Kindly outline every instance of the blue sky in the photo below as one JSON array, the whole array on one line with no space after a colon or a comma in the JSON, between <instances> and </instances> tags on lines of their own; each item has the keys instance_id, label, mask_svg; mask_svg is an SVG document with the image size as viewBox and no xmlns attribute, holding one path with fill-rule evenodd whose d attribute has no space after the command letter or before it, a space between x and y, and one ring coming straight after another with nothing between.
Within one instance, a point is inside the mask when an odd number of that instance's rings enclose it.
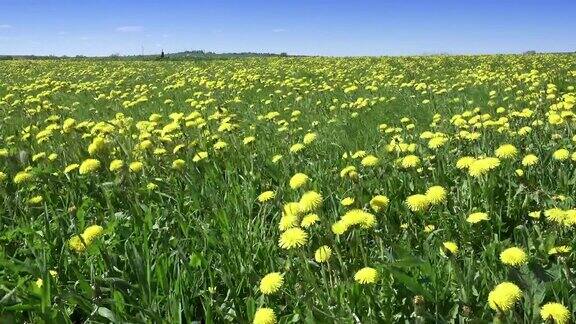
<instances>
[{"instance_id":1,"label":"blue sky","mask_svg":"<svg viewBox=\"0 0 576 324\"><path fill-rule=\"evenodd\" d=\"M444 53L457 54L486 53L515 53L528 50L547 51L576 51L576 0L491 0L369 1L337 0L327 1L311 0L257 1L243 0L215 1L89 0L0 0L0 54L108 55L113 53L128 54L150 53L157 53L162 49L169 52L197 49L219 52L284 52L295 54L348 56L352 55L402 55Z\"/></svg>"}]
</instances>

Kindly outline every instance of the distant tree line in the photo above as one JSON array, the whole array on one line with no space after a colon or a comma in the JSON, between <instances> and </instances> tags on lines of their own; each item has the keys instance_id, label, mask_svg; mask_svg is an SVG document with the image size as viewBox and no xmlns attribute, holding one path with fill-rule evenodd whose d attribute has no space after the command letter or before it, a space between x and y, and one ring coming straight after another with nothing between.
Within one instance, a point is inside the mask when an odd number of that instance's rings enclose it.
<instances>
[{"instance_id":1,"label":"distant tree line","mask_svg":"<svg viewBox=\"0 0 576 324\"><path fill-rule=\"evenodd\" d=\"M106 56L86 56L82 55L72 56L38 55L0 55L0 60L59 60L80 59L103 60L168 60L213 59L241 58L244 57L288 57L288 53L264 53L250 52L218 53L201 50L192 50L173 53L166 53L162 52L157 54L149 55L123 55L116 53Z\"/></svg>"}]
</instances>

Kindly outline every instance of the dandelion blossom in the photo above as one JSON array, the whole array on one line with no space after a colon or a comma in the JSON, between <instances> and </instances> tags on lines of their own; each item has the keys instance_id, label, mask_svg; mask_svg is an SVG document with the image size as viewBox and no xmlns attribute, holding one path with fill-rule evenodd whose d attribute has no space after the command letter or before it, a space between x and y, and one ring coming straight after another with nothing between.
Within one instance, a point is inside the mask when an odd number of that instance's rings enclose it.
<instances>
[{"instance_id":1,"label":"dandelion blossom","mask_svg":"<svg viewBox=\"0 0 576 324\"><path fill-rule=\"evenodd\" d=\"M299 219L298 215L292 214L283 214L283 215L280 219L279 223L279 227L280 231L285 231L290 228L297 227Z\"/></svg>"},{"instance_id":2,"label":"dandelion blossom","mask_svg":"<svg viewBox=\"0 0 576 324\"><path fill-rule=\"evenodd\" d=\"M296 189L301 187L307 183L309 179L309 177L305 174L301 173L297 173L290 179L289 184L292 189Z\"/></svg>"},{"instance_id":3,"label":"dandelion blossom","mask_svg":"<svg viewBox=\"0 0 576 324\"><path fill-rule=\"evenodd\" d=\"M554 152L552 156L554 160L563 161L568 159L570 155L568 150L564 149L559 149Z\"/></svg>"},{"instance_id":4,"label":"dandelion blossom","mask_svg":"<svg viewBox=\"0 0 576 324\"><path fill-rule=\"evenodd\" d=\"M448 140L449 139L443 136L437 136L432 138L431 138L428 143L428 147L432 149L436 149L444 145Z\"/></svg>"},{"instance_id":5,"label":"dandelion blossom","mask_svg":"<svg viewBox=\"0 0 576 324\"><path fill-rule=\"evenodd\" d=\"M274 198L275 196L275 192L273 191L265 191L260 194L257 199L258 199L259 202L265 202L270 200Z\"/></svg>"},{"instance_id":6,"label":"dandelion blossom","mask_svg":"<svg viewBox=\"0 0 576 324\"><path fill-rule=\"evenodd\" d=\"M506 312L513 308L514 304L520 300L522 296L522 291L518 286L513 283L509 282L504 282L499 284L489 293L488 298L489 305L493 310Z\"/></svg>"},{"instance_id":7,"label":"dandelion blossom","mask_svg":"<svg viewBox=\"0 0 576 324\"><path fill-rule=\"evenodd\" d=\"M304 228L307 228L318 222L320 219L318 215L316 214L309 214L305 216L304 216L301 222L300 226Z\"/></svg>"},{"instance_id":8,"label":"dandelion blossom","mask_svg":"<svg viewBox=\"0 0 576 324\"><path fill-rule=\"evenodd\" d=\"M510 144L504 144L499 147L495 152L496 157L503 159L508 159L512 158L516 156L518 151L517 148Z\"/></svg>"},{"instance_id":9,"label":"dandelion blossom","mask_svg":"<svg viewBox=\"0 0 576 324\"><path fill-rule=\"evenodd\" d=\"M96 225L92 225L85 229L85 231L80 235L76 235L72 237L69 241L69 245L71 249L75 250L77 252L83 252L96 238L102 234L103 230L102 226Z\"/></svg>"},{"instance_id":10,"label":"dandelion blossom","mask_svg":"<svg viewBox=\"0 0 576 324\"><path fill-rule=\"evenodd\" d=\"M472 163L476 161L475 157L465 156L457 160L456 165L457 168L460 169L468 169Z\"/></svg>"},{"instance_id":11,"label":"dandelion blossom","mask_svg":"<svg viewBox=\"0 0 576 324\"><path fill-rule=\"evenodd\" d=\"M378 273L376 269L368 267L366 267L357 271L354 277L355 281L361 284L370 284L375 283L378 276Z\"/></svg>"},{"instance_id":12,"label":"dandelion blossom","mask_svg":"<svg viewBox=\"0 0 576 324\"><path fill-rule=\"evenodd\" d=\"M337 235L341 235L345 233L347 231L348 227L348 226L344 221L340 220L333 224L331 227L332 232Z\"/></svg>"},{"instance_id":13,"label":"dandelion blossom","mask_svg":"<svg viewBox=\"0 0 576 324\"><path fill-rule=\"evenodd\" d=\"M483 212L478 212L470 214L466 220L468 223L475 224L481 221L488 220L488 214Z\"/></svg>"},{"instance_id":14,"label":"dandelion blossom","mask_svg":"<svg viewBox=\"0 0 576 324\"><path fill-rule=\"evenodd\" d=\"M79 173L82 174L87 174L95 171L99 169L101 164L99 160L93 159L86 159L86 160L82 162L79 168Z\"/></svg>"},{"instance_id":15,"label":"dandelion blossom","mask_svg":"<svg viewBox=\"0 0 576 324\"><path fill-rule=\"evenodd\" d=\"M562 246L558 246L551 248L548 252L549 255L553 255L566 253L570 253L572 250L573 249L569 246L563 245Z\"/></svg>"},{"instance_id":16,"label":"dandelion blossom","mask_svg":"<svg viewBox=\"0 0 576 324\"><path fill-rule=\"evenodd\" d=\"M506 265L513 266L518 266L526 263L527 262L527 258L526 254L521 248L515 247L511 247L501 252L500 257L501 262Z\"/></svg>"},{"instance_id":17,"label":"dandelion blossom","mask_svg":"<svg viewBox=\"0 0 576 324\"><path fill-rule=\"evenodd\" d=\"M500 161L498 158L488 157L489 158L485 158L474 161L469 167L469 174L474 177L479 177L498 167L500 165Z\"/></svg>"},{"instance_id":18,"label":"dandelion blossom","mask_svg":"<svg viewBox=\"0 0 576 324\"><path fill-rule=\"evenodd\" d=\"M172 169L179 170L183 169L185 165L185 161L182 159L177 159L172 162Z\"/></svg>"},{"instance_id":19,"label":"dandelion blossom","mask_svg":"<svg viewBox=\"0 0 576 324\"><path fill-rule=\"evenodd\" d=\"M374 166L378 164L379 160L378 158L372 155L368 155L362 159L361 164L364 166Z\"/></svg>"},{"instance_id":20,"label":"dandelion blossom","mask_svg":"<svg viewBox=\"0 0 576 324\"><path fill-rule=\"evenodd\" d=\"M564 324L569 322L570 316L570 311L563 305L559 303L548 303L541 307L540 312L541 318L542 316L543 321L547 322L552 319L555 324Z\"/></svg>"},{"instance_id":21,"label":"dandelion blossom","mask_svg":"<svg viewBox=\"0 0 576 324\"><path fill-rule=\"evenodd\" d=\"M317 135L316 133L306 133L303 139L303 143L307 145L311 143L316 139Z\"/></svg>"},{"instance_id":22,"label":"dandelion blossom","mask_svg":"<svg viewBox=\"0 0 576 324\"><path fill-rule=\"evenodd\" d=\"M445 189L441 186L432 186L426 191L425 195L432 206L433 205L437 205L442 203L446 201L446 198L447 194Z\"/></svg>"},{"instance_id":23,"label":"dandelion blossom","mask_svg":"<svg viewBox=\"0 0 576 324\"><path fill-rule=\"evenodd\" d=\"M349 206L353 204L355 200L353 197L346 197L341 200L341 204L344 206Z\"/></svg>"},{"instance_id":24,"label":"dandelion blossom","mask_svg":"<svg viewBox=\"0 0 576 324\"><path fill-rule=\"evenodd\" d=\"M302 151L305 147L305 145L301 143L297 143L293 145L289 148L290 153L296 153Z\"/></svg>"},{"instance_id":25,"label":"dandelion blossom","mask_svg":"<svg viewBox=\"0 0 576 324\"><path fill-rule=\"evenodd\" d=\"M302 212L309 212L317 209L321 206L322 202L322 196L318 193L314 191L309 191L305 193L304 193L301 198L299 202Z\"/></svg>"},{"instance_id":26,"label":"dandelion blossom","mask_svg":"<svg viewBox=\"0 0 576 324\"><path fill-rule=\"evenodd\" d=\"M138 161L136 161L131 163L130 162L129 168L130 172L137 173L142 171L143 167L143 163Z\"/></svg>"},{"instance_id":27,"label":"dandelion blossom","mask_svg":"<svg viewBox=\"0 0 576 324\"><path fill-rule=\"evenodd\" d=\"M379 212L379 211L384 209L388 206L389 202L389 198L383 195L377 195L370 200L370 206L374 212Z\"/></svg>"},{"instance_id":28,"label":"dandelion blossom","mask_svg":"<svg viewBox=\"0 0 576 324\"><path fill-rule=\"evenodd\" d=\"M297 227L288 229L281 234L279 241L279 247L286 249L291 249L297 247L303 246L307 243L308 235L305 231Z\"/></svg>"},{"instance_id":29,"label":"dandelion blossom","mask_svg":"<svg viewBox=\"0 0 576 324\"><path fill-rule=\"evenodd\" d=\"M275 324L276 322L276 317L274 311L270 308L258 308L254 316L253 324Z\"/></svg>"},{"instance_id":30,"label":"dandelion blossom","mask_svg":"<svg viewBox=\"0 0 576 324\"><path fill-rule=\"evenodd\" d=\"M400 162L401 167L405 169L416 167L420 164L420 159L418 156L414 155L410 155L403 157Z\"/></svg>"},{"instance_id":31,"label":"dandelion blossom","mask_svg":"<svg viewBox=\"0 0 576 324\"><path fill-rule=\"evenodd\" d=\"M448 252L448 254L454 255L458 254L459 249L457 244L456 243L451 241L446 241L448 242L443 242L442 248L443 246L443 252Z\"/></svg>"},{"instance_id":32,"label":"dandelion blossom","mask_svg":"<svg viewBox=\"0 0 576 324\"><path fill-rule=\"evenodd\" d=\"M278 272L273 272L268 274L261 279L259 288L262 293L266 295L275 293L280 289L283 284L284 280L284 275Z\"/></svg>"},{"instance_id":33,"label":"dandelion blossom","mask_svg":"<svg viewBox=\"0 0 576 324\"><path fill-rule=\"evenodd\" d=\"M533 154L527 154L522 160L522 164L524 167L531 166L535 165L538 161L539 160L537 156Z\"/></svg>"},{"instance_id":34,"label":"dandelion blossom","mask_svg":"<svg viewBox=\"0 0 576 324\"><path fill-rule=\"evenodd\" d=\"M79 168L80 165L78 164L72 164L68 165L64 170L64 173L67 174Z\"/></svg>"},{"instance_id":35,"label":"dandelion blossom","mask_svg":"<svg viewBox=\"0 0 576 324\"><path fill-rule=\"evenodd\" d=\"M193 156L193 162L198 162L207 158L208 157L208 153L204 151L200 152L199 152Z\"/></svg>"},{"instance_id":36,"label":"dandelion blossom","mask_svg":"<svg viewBox=\"0 0 576 324\"><path fill-rule=\"evenodd\" d=\"M428 208L430 204L429 198L425 195L420 194L416 194L416 195L409 196L406 200L406 204L411 211L415 212L422 211Z\"/></svg>"},{"instance_id":37,"label":"dandelion blossom","mask_svg":"<svg viewBox=\"0 0 576 324\"><path fill-rule=\"evenodd\" d=\"M122 160L120 160L116 159L111 162L109 166L109 170L112 172L115 172L119 170L123 167L124 164Z\"/></svg>"},{"instance_id":38,"label":"dandelion blossom","mask_svg":"<svg viewBox=\"0 0 576 324\"><path fill-rule=\"evenodd\" d=\"M330 258L332 254L332 251L330 247L325 245L320 247L315 251L315 261L319 263L327 262Z\"/></svg>"},{"instance_id":39,"label":"dandelion blossom","mask_svg":"<svg viewBox=\"0 0 576 324\"><path fill-rule=\"evenodd\" d=\"M348 166L344 168L340 171L340 177L343 178L350 175L352 172L356 172L356 167L352 166Z\"/></svg>"}]
</instances>

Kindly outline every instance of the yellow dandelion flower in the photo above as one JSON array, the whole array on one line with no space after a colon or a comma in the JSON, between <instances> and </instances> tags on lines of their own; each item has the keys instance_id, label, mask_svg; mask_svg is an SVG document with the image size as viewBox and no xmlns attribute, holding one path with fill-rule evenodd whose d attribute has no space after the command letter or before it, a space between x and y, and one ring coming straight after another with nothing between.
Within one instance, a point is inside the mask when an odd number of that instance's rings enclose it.
<instances>
[{"instance_id":1,"label":"yellow dandelion flower","mask_svg":"<svg viewBox=\"0 0 576 324\"><path fill-rule=\"evenodd\" d=\"M275 192L273 191L265 191L260 194L257 199L258 199L259 202L265 202L270 200L274 198L275 196Z\"/></svg>"},{"instance_id":2,"label":"yellow dandelion flower","mask_svg":"<svg viewBox=\"0 0 576 324\"><path fill-rule=\"evenodd\" d=\"M503 264L511 266L518 266L526 263L527 262L527 258L526 253L520 248L516 247L512 247L507 249L506 249L500 253L500 259Z\"/></svg>"},{"instance_id":3,"label":"yellow dandelion flower","mask_svg":"<svg viewBox=\"0 0 576 324\"><path fill-rule=\"evenodd\" d=\"M292 215L299 216L302 211L302 207L299 202L288 202L290 203L286 203L283 207L283 214L286 215Z\"/></svg>"},{"instance_id":4,"label":"yellow dandelion flower","mask_svg":"<svg viewBox=\"0 0 576 324\"><path fill-rule=\"evenodd\" d=\"M570 253L572 250L573 249L569 246L563 245L562 246L558 246L551 248L548 252L549 255L562 254L566 253Z\"/></svg>"},{"instance_id":5,"label":"yellow dandelion flower","mask_svg":"<svg viewBox=\"0 0 576 324\"><path fill-rule=\"evenodd\" d=\"M31 205L35 205L39 204L43 201L43 197L40 195L39 195L31 198L26 202Z\"/></svg>"},{"instance_id":6,"label":"yellow dandelion flower","mask_svg":"<svg viewBox=\"0 0 576 324\"><path fill-rule=\"evenodd\" d=\"M533 154L527 154L522 160L522 165L526 167L535 165L539 160L537 156Z\"/></svg>"},{"instance_id":7,"label":"yellow dandelion flower","mask_svg":"<svg viewBox=\"0 0 576 324\"><path fill-rule=\"evenodd\" d=\"M297 227L288 229L281 234L279 241L279 247L286 249L291 249L297 247L303 246L307 243L308 235L305 231Z\"/></svg>"},{"instance_id":8,"label":"yellow dandelion flower","mask_svg":"<svg viewBox=\"0 0 576 324\"><path fill-rule=\"evenodd\" d=\"M143 163L138 161L136 161L129 164L129 168L130 172L137 173L141 172L143 168Z\"/></svg>"},{"instance_id":9,"label":"yellow dandelion flower","mask_svg":"<svg viewBox=\"0 0 576 324\"><path fill-rule=\"evenodd\" d=\"M444 253L448 255L457 255L459 251L459 248L457 244L456 243L451 241L446 241L448 242L443 242L441 251Z\"/></svg>"},{"instance_id":10,"label":"yellow dandelion flower","mask_svg":"<svg viewBox=\"0 0 576 324\"><path fill-rule=\"evenodd\" d=\"M478 212L470 214L466 220L468 223L475 224L482 221L489 220L488 214L483 212Z\"/></svg>"},{"instance_id":11,"label":"yellow dandelion flower","mask_svg":"<svg viewBox=\"0 0 576 324\"><path fill-rule=\"evenodd\" d=\"M354 277L355 281L361 284L372 284L376 282L378 276L378 272L376 269L369 267L364 267L356 272Z\"/></svg>"},{"instance_id":12,"label":"yellow dandelion flower","mask_svg":"<svg viewBox=\"0 0 576 324\"><path fill-rule=\"evenodd\" d=\"M563 161L568 159L570 155L569 151L565 149L559 149L554 152L552 156L554 160Z\"/></svg>"},{"instance_id":13,"label":"yellow dandelion flower","mask_svg":"<svg viewBox=\"0 0 576 324\"><path fill-rule=\"evenodd\" d=\"M97 237L101 235L103 231L103 227L98 225L92 225L90 226L84 230L83 235L84 238L86 242L91 242Z\"/></svg>"},{"instance_id":14,"label":"yellow dandelion flower","mask_svg":"<svg viewBox=\"0 0 576 324\"><path fill-rule=\"evenodd\" d=\"M305 216L303 218L300 225L303 228L308 228L316 223L320 220L319 216L316 214L312 213Z\"/></svg>"},{"instance_id":15,"label":"yellow dandelion flower","mask_svg":"<svg viewBox=\"0 0 576 324\"><path fill-rule=\"evenodd\" d=\"M539 219L541 216L541 211L532 211L534 212L529 212L528 216L534 219Z\"/></svg>"},{"instance_id":16,"label":"yellow dandelion flower","mask_svg":"<svg viewBox=\"0 0 576 324\"><path fill-rule=\"evenodd\" d=\"M123 166L124 164L122 160L114 159L116 160L111 161L110 165L109 166L109 170L113 172L120 170Z\"/></svg>"},{"instance_id":17,"label":"yellow dandelion flower","mask_svg":"<svg viewBox=\"0 0 576 324\"><path fill-rule=\"evenodd\" d=\"M227 143L221 140L220 140L214 144L213 147L216 150L220 150L225 148L229 145Z\"/></svg>"},{"instance_id":18,"label":"yellow dandelion flower","mask_svg":"<svg viewBox=\"0 0 576 324\"><path fill-rule=\"evenodd\" d=\"M327 262L330 258L332 254L332 251L330 247L325 245L320 247L315 251L315 261L319 263Z\"/></svg>"},{"instance_id":19,"label":"yellow dandelion flower","mask_svg":"<svg viewBox=\"0 0 576 324\"><path fill-rule=\"evenodd\" d=\"M95 171L99 169L101 164L99 160L93 159L86 159L86 160L82 162L79 168L79 173L82 174L87 174Z\"/></svg>"},{"instance_id":20,"label":"yellow dandelion flower","mask_svg":"<svg viewBox=\"0 0 576 324\"><path fill-rule=\"evenodd\" d=\"M243 144L246 145L247 145L255 141L255 137L254 136L250 136L243 139Z\"/></svg>"},{"instance_id":21,"label":"yellow dandelion flower","mask_svg":"<svg viewBox=\"0 0 576 324\"><path fill-rule=\"evenodd\" d=\"M273 272L268 274L261 279L259 288L262 293L266 295L272 294L277 292L281 287L283 285L284 279L284 275L278 272Z\"/></svg>"},{"instance_id":22,"label":"yellow dandelion flower","mask_svg":"<svg viewBox=\"0 0 576 324\"><path fill-rule=\"evenodd\" d=\"M297 173L290 179L289 184L292 189L296 189L301 187L307 183L309 179L309 177L305 174L301 173Z\"/></svg>"},{"instance_id":23,"label":"yellow dandelion flower","mask_svg":"<svg viewBox=\"0 0 576 324\"><path fill-rule=\"evenodd\" d=\"M299 226L298 225L299 219L298 215L294 214L282 214L284 215L280 218L279 225L279 230L281 231L285 231L288 229Z\"/></svg>"},{"instance_id":24,"label":"yellow dandelion flower","mask_svg":"<svg viewBox=\"0 0 576 324\"><path fill-rule=\"evenodd\" d=\"M341 204L344 206L349 206L353 204L355 200L353 197L346 197L341 200Z\"/></svg>"},{"instance_id":25,"label":"yellow dandelion flower","mask_svg":"<svg viewBox=\"0 0 576 324\"><path fill-rule=\"evenodd\" d=\"M389 202L389 198L383 195L378 195L373 197L370 201L370 205L372 209L374 212L378 212L385 209L388 206Z\"/></svg>"},{"instance_id":26,"label":"yellow dandelion flower","mask_svg":"<svg viewBox=\"0 0 576 324\"><path fill-rule=\"evenodd\" d=\"M401 167L405 169L417 167L420 163L420 159L418 156L414 155L410 155L403 157L400 162Z\"/></svg>"},{"instance_id":27,"label":"yellow dandelion flower","mask_svg":"<svg viewBox=\"0 0 576 324\"><path fill-rule=\"evenodd\" d=\"M207 158L208 156L208 152L203 151L195 154L193 158L193 162L198 162Z\"/></svg>"},{"instance_id":28,"label":"yellow dandelion flower","mask_svg":"<svg viewBox=\"0 0 576 324\"><path fill-rule=\"evenodd\" d=\"M557 208L552 208L545 211L544 212L545 217L549 220L558 223L563 223L566 216L566 212L564 210Z\"/></svg>"},{"instance_id":29,"label":"yellow dandelion flower","mask_svg":"<svg viewBox=\"0 0 576 324\"><path fill-rule=\"evenodd\" d=\"M459 169L467 169L477 160L473 157L467 156L463 157L461 157L461 158L457 160L456 167Z\"/></svg>"},{"instance_id":30,"label":"yellow dandelion flower","mask_svg":"<svg viewBox=\"0 0 576 324\"><path fill-rule=\"evenodd\" d=\"M348 226L344 221L340 220L333 224L331 227L332 232L337 235L341 235L345 233L347 231L348 227Z\"/></svg>"},{"instance_id":31,"label":"yellow dandelion flower","mask_svg":"<svg viewBox=\"0 0 576 324\"><path fill-rule=\"evenodd\" d=\"M322 196L318 193L314 191L309 191L305 193L304 193L301 198L299 202L302 212L309 212L317 209L321 206L322 202Z\"/></svg>"},{"instance_id":32,"label":"yellow dandelion flower","mask_svg":"<svg viewBox=\"0 0 576 324\"><path fill-rule=\"evenodd\" d=\"M255 316L254 314L253 324L275 324L276 322L276 317L273 309L269 308L258 308L256 311Z\"/></svg>"},{"instance_id":33,"label":"yellow dandelion flower","mask_svg":"<svg viewBox=\"0 0 576 324\"><path fill-rule=\"evenodd\" d=\"M474 177L479 177L487 173L487 172L496 168L500 165L500 161L498 158L488 157L489 158L478 159L480 160L475 160L469 167L469 174Z\"/></svg>"},{"instance_id":34,"label":"yellow dandelion flower","mask_svg":"<svg viewBox=\"0 0 576 324\"><path fill-rule=\"evenodd\" d=\"M435 225L429 224L424 227L424 232L426 233L430 233L436 229Z\"/></svg>"},{"instance_id":35,"label":"yellow dandelion flower","mask_svg":"<svg viewBox=\"0 0 576 324\"><path fill-rule=\"evenodd\" d=\"M408 197L407 196L406 202L405 202L409 209L414 212L424 211L425 210L429 207L430 203L429 199L426 195L420 194L416 194Z\"/></svg>"},{"instance_id":36,"label":"yellow dandelion flower","mask_svg":"<svg viewBox=\"0 0 576 324\"><path fill-rule=\"evenodd\" d=\"M488 296L488 300L490 308L497 311L501 311L506 312L513 308L516 302L520 300L522 296L522 291L518 286L513 283L509 282L504 282L499 284L490 292Z\"/></svg>"},{"instance_id":37,"label":"yellow dandelion flower","mask_svg":"<svg viewBox=\"0 0 576 324\"><path fill-rule=\"evenodd\" d=\"M280 161L281 160L283 156L281 155L274 155L272 158L272 163L276 163Z\"/></svg>"},{"instance_id":38,"label":"yellow dandelion flower","mask_svg":"<svg viewBox=\"0 0 576 324\"><path fill-rule=\"evenodd\" d=\"M299 152L305 148L305 145L301 143L297 143L293 145L289 148L290 153L295 153Z\"/></svg>"},{"instance_id":39,"label":"yellow dandelion flower","mask_svg":"<svg viewBox=\"0 0 576 324\"><path fill-rule=\"evenodd\" d=\"M347 166L341 170L340 173L340 177L343 178L347 176L352 172L354 172L356 171L356 167L352 166Z\"/></svg>"},{"instance_id":40,"label":"yellow dandelion flower","mask_svg":"<svg viewBox=\"0 0 576 324\"><path fill-rule=\"evenodd\" d=\"M183 159L177 159L172 162L172 169L179 170L183 169L186 163Z\"/></svg>"},{"instance_id":41,"label":"yellow dandelion flower","mask_svg":"<svg viewBox=\"0 0 576 324\"><path fill-rule=\"evenodd\" d=\"M317 138L317 134L315 133L306 133L303 139L303 143L307 145L311 143Z\"/></svg>"},{"instance_id":42,"label":"yellow dandelion flower","mask_svg":"<svg viewBox=\"0 0 576 324\"><path fill-rule=\"evenodd\" d=\"M379 160L378 158L372 155L368 155L362 159L361 164L364 166L374 166L378 164Z\"/></svg>"},{"instance_id":43,"label":"yellow dandelion flower","mask_svg":"<svg viewBox=\"0 0 576 324\"><path fill-rule=\"evenodd\" d=\"M67 174L79 168L80 165L78 164L72 164L68 165L64 170L64 173Z\"/></svg>"},{"instance_id":44,"label":"yellow dandelion flower","mask_svg":"<svg viewBox=\"0 0 576 324\"><path fill-rule=\"evenodd\" d=\"M428 143L428 147L431 149L436 149L445 145L448 140L449 139L443 136L438 136L430 139Z\"/></svg>"},{"instance_id":45,"label":"yellow dandelion flower","mask_svg":"<svg viewBox=\"0 0 576 324\"><path fill-rule=\"evenodd\" d=\"M13 181L15 184L19 184L25 182L26 182L32 179L32 174L25 171L21 171L17 173L14 178Z\"/></svg>"},{"instance_id":46,"label":"yellow dandelion flower","mask_svg":"<svg viewBox=\"0 0 576 324\"><path fill-rule=\"evenodd\" d=\"M154 183L151 182L147 184L146 189L149 191L153 191L158 188L158 185Z\"/></svg>"},{"instance_id":47,"label":"yellow dandelion flower","mask_svg":"<svg viewBox=\"0 0 576 324\"><path fill-rule=\"evenodd\" d=\"M447 194L445 189L441 186L432 186L426 191L425 195L431 205L437 205L442 203L446 201Z\"/></svg>"},{"instance_id":48,"label":"yellow dandelion flower","mask_svg":"<svg viewBox=\"0 0 576 324\"><path fill-rule=\"evenodd\" d=\"M552 302L546 304L542 306L540 310L540 314L544 322L547 322L552 319L555 324L565 324L569 322L570 316L570 311L564 305L559 303Z\"/></svg>"},{"instance_id":49,"label":"yellow dandelion flower","mask_svg":"<svg viewBox=\"0 0 576 324\"><path fill-rule=\"evenodd\" d=\"M516 156L518 152L517 148L510 144L504 144L499 147L495 152L496 157L503 159L508 159L512 158Z\"/></svg>"}]
</instances>

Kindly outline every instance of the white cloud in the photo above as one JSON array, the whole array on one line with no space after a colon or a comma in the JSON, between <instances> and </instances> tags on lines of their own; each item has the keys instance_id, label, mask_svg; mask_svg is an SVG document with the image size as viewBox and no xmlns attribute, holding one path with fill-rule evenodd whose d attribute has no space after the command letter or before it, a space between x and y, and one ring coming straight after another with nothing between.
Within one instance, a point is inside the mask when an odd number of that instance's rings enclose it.
<instances>
[{"instance_id":1,"label":"white cloud","mask_svg":"<svg viewBox=\"0 0 576 324\"><path fill-rule=\"evenodd\" d=\"M0 29L9 29L13 27L12 25L6 24L0 24Z\"/></svg>"},{"instance_id":2,"label":"white cloud","mask_svg":"<svg viewBox=\"0 0 576 324\"><path fill-rule=\"evenodd\" d=\"M282 28L276 28L278 29L273 29L272 32L277 33L285 32L286 30Z\"/></svg>"},{"instance_id":3,"label":"white cloud","mask_svg":"<svg viewBox=\"0 0 576 324\"><path fill-rule=\"evenodd\" d=\"M127 32L125 33L134 32L141 32L145 29L144 28L143 26L121 26L117 28L116 27L116 31L121 32Z\"/></svg>"}]
</instances>

